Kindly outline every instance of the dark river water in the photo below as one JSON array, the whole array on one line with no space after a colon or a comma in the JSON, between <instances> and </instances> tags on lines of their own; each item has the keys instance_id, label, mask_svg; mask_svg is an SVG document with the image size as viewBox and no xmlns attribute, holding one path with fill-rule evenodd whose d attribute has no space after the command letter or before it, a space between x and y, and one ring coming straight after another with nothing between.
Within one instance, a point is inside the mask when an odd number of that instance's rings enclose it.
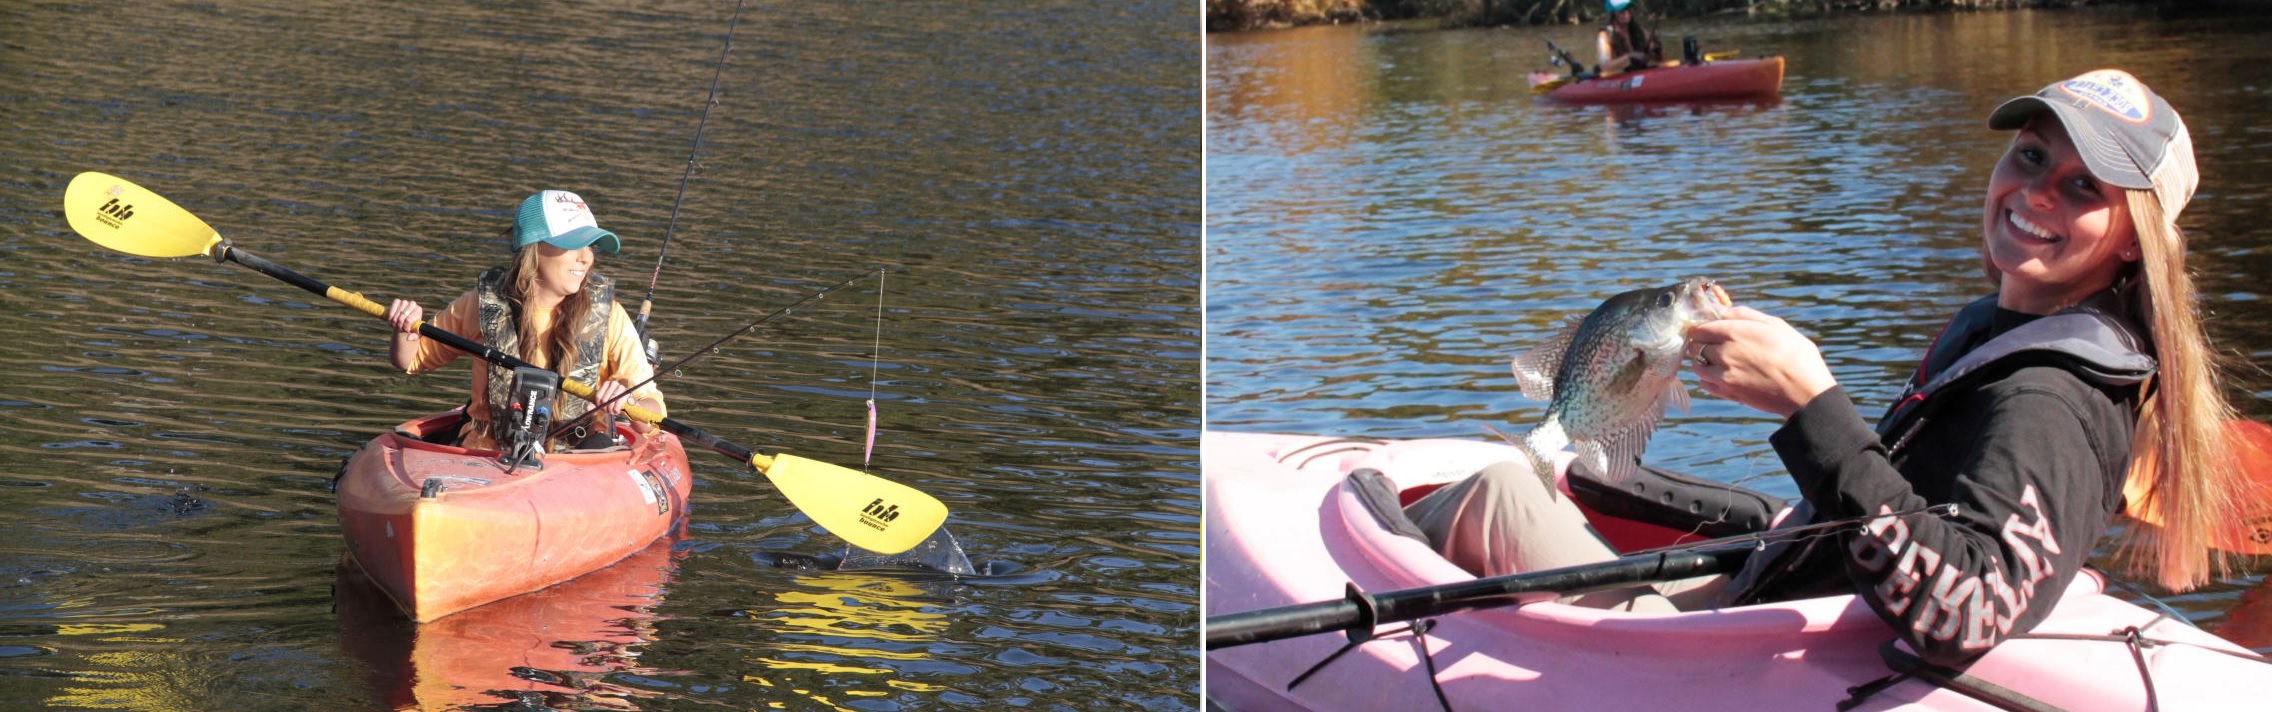
<instances>
[{"instance_id":1,"label":"dark river water","mask_svg":"<svg viewBox=\"0 0 2272 712\"><path fill-rule=\"evenodd\" d=\"M518 702L568 709L1187 709L1197 707L1201 341L1201 67L1197 13L1187 3L750 3L738 28L655 297L655 332L673 359L815 291L876 266L892 270L777 320L662 381L675 417L744 445L858 467L871 389L883 420L870 471L935 495L953 510L947 527L992 577L778 569L778 554L829 555L844 546L787 505L764 478L708 452L692 453L697 478L688 533L574 584L414 627L335 579L343 545L328 484L342 458L391 425L463 401L465 366L408 378L386 367L384 324L238 266L111 253L72 234L61 215L64 186L82 170L116 173L176 201L249 252L374 298L413 297L435 310L505 255L496 237L521 197L544 187L578 191L626 247L598 263L635 304L654 265L734 4L675 0L631 4L255 2L234 3L0 3L0 392L0 707L211 710L444 708Z\"/></svg>"},{"instance_id":2,"label":"dark river water","mask_svg":"<svg viewBox=\"0 0 2272 712\"><path fill-rule=\"evenodd\" d=\"M2163 18L2132 9L1864 16L1775 23L1661 22L1664 36L1698 35L1706 50L1785 56L1789 67L1779 102L1643 108L1560 107L1529 96L1523 73L1547 68L1545 42L1590 48L1590 29L1569 27L1402 32L1342 27L1209 37L1207 53L1206 415L1209 429L1398 437L1489 438L1480 426L1534 421L1544 404L1521 399L1507 360L1613 293L1699 275L1721 279L1737 300L1790 320L1819 342L1836 376L1872 415L1892 399L1928 341L1958 305L1987 292L1977 253L1985 182L2010 135L1985 128L1985 116L2000 100L2100 66L2128 68L2183 111L2197 146L2203 188L2182 216L2211 334L2231 359L2235 404L2253 418L2272 416L2262 364L2272 355L2272 230L2272 79L2272 17ZM1649 443L1651 462L1792 497L1797 493L1765 441L1778 421L1730 402L1699 396L1690 415L1673 414ZM2272 652L2272 608L2258 561L2242 576L2170 601L2195 622Z\"/></svg>"}]
</instances>

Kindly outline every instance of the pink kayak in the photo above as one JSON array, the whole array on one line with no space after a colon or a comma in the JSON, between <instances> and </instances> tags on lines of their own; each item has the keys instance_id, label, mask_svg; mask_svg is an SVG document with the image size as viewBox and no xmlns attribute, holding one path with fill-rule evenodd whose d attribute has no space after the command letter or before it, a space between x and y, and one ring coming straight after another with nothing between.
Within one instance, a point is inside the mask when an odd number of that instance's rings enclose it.
<instances>
[{"instance_id":1,"label":"pink kayak","mask_svg":"<svg viewBox=\"0 0 2272 712\"><path fill-rule=\"evenodd\" d=\"M1400 623L1380 625L1374 637L1319 665L1351 642L1337 631L1207 651L1207 700L1232 710L1609 709L1754 710L1833 709L1856 688L1888 677L1895 660L1908 658L1891 629L1855 595L1667 615L1620 613L1544 601L1442 614L1422 636ZM1377 593L1475 580L1421 542L1392 532L1368 508L1347 474L1365 468L1382 472L1407 499L1492 463L1524 459L1505 444L1454 440L1383 441L1207 431L1204 435L1206 613L1208 617L1344 598L1346 585ZM2077 576L2051 616L2026 637L2009 640L1959 671L1933 670L1884 685L1855 709L1997 710L1991 698L2077 710L2261 709L2263 690L2272 690L2272 666L2238 645L2107 594L2096 575ZM1626 549L1669 543L1681 533L1587 511L1608 539ZM1564 452L1556 459L1559 477L1572 457Z\"/></svg>"}]
</instances>

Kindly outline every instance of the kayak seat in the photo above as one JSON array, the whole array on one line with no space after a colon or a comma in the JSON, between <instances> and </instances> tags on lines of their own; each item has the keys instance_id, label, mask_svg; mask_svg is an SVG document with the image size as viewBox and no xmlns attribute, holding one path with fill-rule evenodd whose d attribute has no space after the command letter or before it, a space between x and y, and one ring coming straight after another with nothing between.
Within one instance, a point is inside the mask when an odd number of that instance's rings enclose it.
<instances>
[{"instance_id":1,"label":"kayak seat","mask_svg":"<svg viewBox=\"0 0 2272 712\"><path fill-rule=\"evenodd\" d=\"M561 452L580 453L607 452L629 450L639 437L622 422L609 417L604 417L607 421L607 428L587 431L580 439L576 440ZM564 434L563 441L569 440L574 433ZM581 426L576 430L584 430Z\"/></svg>"},{"instance_id":2,"label":"kayak seat","mask_svg":"<svg viewBox=\"0 0 2272 712\"><path fill-rule=\"evenodd\" d=\"M1645 523L1712 538L1726 537L1766 530L1777 513L1786 508L1783 500L1738 486L1710 481L1642 464L1633 480L1621 487L1607 483L1580 461L1572 464L1566 476L1566 485L1574 500L1588 509L1622 519Z\"/></svg>"},{"instance_id":3,"label":"kayak seat","mask_svg":"<svg viewBox=\"0 0 2272 712\"><path fill-rule=\"evenodd\" d=\"M1404 507L1409 503L1402 498L1412 491L1399 492L1396 483L1379 470L1370 468L1359 468L1350 472L1348 479L1354 491L1372 517L1387 531L1425 543L1430 541L1418 526L1405 513ZM1443 486L1436 484L1413 488L1424 493Z\"/></svg>"},{"instance_id":4,"label":"kayak seat","mask_svg":"<svg viewBox=\"0 0 2272 712\"><path fill-rule=\"evenodd\" d=\"M1399 495L1399 500L1402 505L1408 507L1449 483L1429 483L1417 485L1401 491Z\"/></svg>"}]
</instances>

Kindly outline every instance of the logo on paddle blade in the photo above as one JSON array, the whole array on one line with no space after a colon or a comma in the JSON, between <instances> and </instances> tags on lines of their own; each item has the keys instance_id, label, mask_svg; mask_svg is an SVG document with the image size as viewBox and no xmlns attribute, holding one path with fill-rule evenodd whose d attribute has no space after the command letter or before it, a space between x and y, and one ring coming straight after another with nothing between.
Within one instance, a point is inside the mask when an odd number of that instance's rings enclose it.
<instances>
[{"instance_id":1,"label":"logo on paddle blade","mask_svg":"<svg viewBox=\"0 0 2272 712\"><path fill-rule=\"evenodd\" d=\"M122 204L117 197L113 198L98 208L96 218L103 224L112 228L120 228L125 220L133 216L133 207L128 204Z\"/></svg>"},{"instance_id":2,"label":"logo on paddle blade","mask_svg":"<svg viewBox=\"0 0 2272 712\"><path fill-rule=\"evenodd\" d=\"M893 521L899 516L897 504L886 505L882 498L878 498L862 509L861 523L879 531L886 530Z\"/></svg>"}]
</instances>

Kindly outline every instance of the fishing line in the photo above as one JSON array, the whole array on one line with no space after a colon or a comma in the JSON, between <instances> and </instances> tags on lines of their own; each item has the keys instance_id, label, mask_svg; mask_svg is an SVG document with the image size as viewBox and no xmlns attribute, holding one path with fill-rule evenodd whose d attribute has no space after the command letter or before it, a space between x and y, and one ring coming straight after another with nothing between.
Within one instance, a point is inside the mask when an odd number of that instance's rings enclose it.
<instances>
[{"instance_id":1,"label":"fishing line","mask_svg":"<svg viewBox=\"0 0 2272 712\"><path fill-rule=\"evenodd\" d=\"M1640 550L1626 555L1675 553L1721 547L1738 542L1748 542L1754 549L1763 549L1770 544L1818 539L1838 534L1845 528L1864 526L1873 521L1883 518L1896 518L1919 514L1953 518L1959 514L1959 506L1953 503L1942 503L1906 510L1858 516L1783 528L1776 528L1739 536L1681 544L1670 545Z\"/></svg>"},{"instance_id":2,"label":"fishing line","mask_svg":"<svg viewBox=\"0 0 2272 712\"><path fill-rule=\"evenodd\" d=\"M878 267L865 271L853 277L829 286L795 301L709 344L666 367L657 368L651 376L612 398L595 402L591 409L548 432L547 438L556 437L598 413L605 407L641 390L665 374L674 372L698 358L776 318L789 314L795 309L820 299L833 292L862 280L870 275L884 273L884 268Z\"/></svg>"},{"instance_id":3,"label":"fishing line","mask_svg":"<svg viewBox=\"0 0 2272 712\"><path fill-rule=\"evenodd\" d=\"M878 429L878 417L876 403L877 381L880 368L880 339L883 322L883 315L885 284L889 271L879 268L877 272L878 280L878 292L874 340L872 344L871 359L870 395L866 402L867 412L867 429L863 457L863 472L869 467Z\"/></svg>"},{"instance_id":4,"label":"fishing line","mask_svg":"<svg viewBox=\"0 0 2272 712\"><path fill-rule=\"evenodd\" d=\"M745 0L738 0L729 23L729 27L698 125L674 203L654 269L634 321L634 325L652 363L659 360L659 346L648 334L648 321L653 297L681 208L688 183L695 168L709 111L715 104L720 78L732 45L732 38Z\"/></svg>"}]
</instances>

